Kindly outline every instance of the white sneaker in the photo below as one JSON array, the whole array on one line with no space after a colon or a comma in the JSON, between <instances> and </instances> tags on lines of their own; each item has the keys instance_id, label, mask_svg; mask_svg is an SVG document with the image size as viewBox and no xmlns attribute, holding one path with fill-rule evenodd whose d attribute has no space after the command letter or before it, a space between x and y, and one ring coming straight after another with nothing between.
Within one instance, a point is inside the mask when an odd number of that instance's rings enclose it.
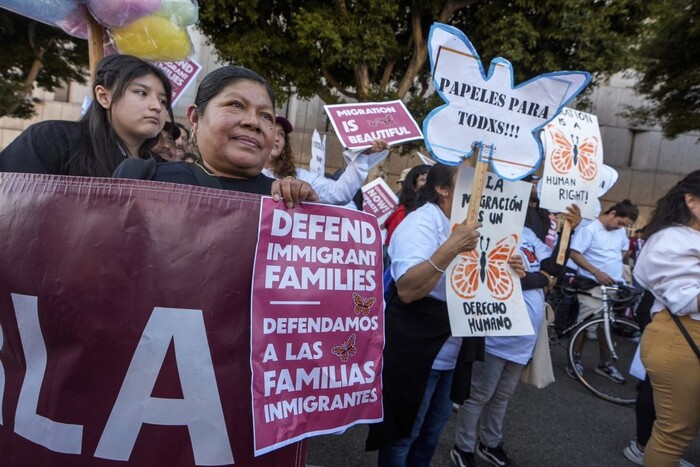
<instances>
[{"instance_id":1,"label":"white sneaker","mask_svg":"<svg viewBox=\"0 0 700 467\"><path fill-rule=\"evenodd\" d=\"M623 451L624 455L628 460L637 465L644 466L644 453L638 449L636 440L631 440L629 446L625 447Z\"/></svg>"},{"instance_id":2,"label":"white sneaker","mask_svg":"<svg viewBox=\"0 0 700 467\"><path fill-rule=\"evenodd\" d=\"M633 463L637 465L644 466L644 452L639 450L636 440L631 440L630 444L623 451L624 456ZM687 461L682 458L679 463L679 467L695 467L694 465Z\"/></svg>"}]
</instances>

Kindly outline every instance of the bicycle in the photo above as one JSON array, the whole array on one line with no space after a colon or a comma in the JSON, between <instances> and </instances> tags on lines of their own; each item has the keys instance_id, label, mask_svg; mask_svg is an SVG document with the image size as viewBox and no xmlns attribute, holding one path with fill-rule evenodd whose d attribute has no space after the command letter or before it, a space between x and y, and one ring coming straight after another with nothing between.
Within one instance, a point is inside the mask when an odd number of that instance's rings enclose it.
<instances>
[{"instance_id":1,"label":"bicycle","mask_svg":"<svg viewBox=\"0 0 700 467\"><path fill-rule=\"evenodd\" d=\"M633 289L622 285L601 286L603 304L601 309L583 321L569 326L561 332L561 336L571 334L567 350L567 359L570 370L584 387L599 398L622 405L633 405L636 400L636 385L629 381L629 375L622 384L612 381L607 377L599 374L594 370L598 365L604 352L608 354L605 358L610 362L616 364L619 370L624 373L628 372L639 342L640 334L638 323L617 313L623 310L633 309L641 295ZM585 339L594 333L603 341L601 345L585 345ZM563 288L566 292L593 296L590 292L578 289ZM584 371L580 372L576 364L576 359L582 366ZM559 336L549 339L556 344ZM580 356L576 358L575 354L580 348Z\"/></svg>"}]
</instances>

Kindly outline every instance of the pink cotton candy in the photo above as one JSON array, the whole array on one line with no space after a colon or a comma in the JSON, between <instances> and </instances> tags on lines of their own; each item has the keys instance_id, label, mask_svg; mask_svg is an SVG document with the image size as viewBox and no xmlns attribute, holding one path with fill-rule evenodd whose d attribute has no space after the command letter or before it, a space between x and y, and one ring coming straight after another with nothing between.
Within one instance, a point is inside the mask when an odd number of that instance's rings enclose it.
<instances>
[{"instance_id":1,"label":"pink cotton candy","mask_svg":"<svg viewBox=\"0 0 700 467\"><path fill-rule=\"evenodd\" d=\"M90 14L82 7L75 10L60 20L56 23L61 29L70 35L82 39L88 39L88 24L86 15Z\"/></svg>"},{"instance_id":2,"label":"pink cotton candy","mask_svg":"<svg viewBox=\"0 0 700 467\"><path fill-rule=\"evenodd\" d=\"M88 6L90 11L97 20L104 25L110 27L121 27L129 24L136 20L149 15L159 10L162 4L162 0L88 0Z\"/></svg>"}]
</instances>

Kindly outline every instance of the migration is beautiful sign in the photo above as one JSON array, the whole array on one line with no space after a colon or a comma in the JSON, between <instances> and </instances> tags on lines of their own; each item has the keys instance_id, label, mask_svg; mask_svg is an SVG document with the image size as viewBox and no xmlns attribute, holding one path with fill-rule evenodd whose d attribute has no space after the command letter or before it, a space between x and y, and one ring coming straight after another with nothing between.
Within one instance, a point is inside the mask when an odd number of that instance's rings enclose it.
<instances>
[{"instance_id":1,"label":"migration is beautiful sign","mask_svg":"<svg viewBox=\"0 0 700 467\"><path fill-rule=\"evenodd\" d=\"M421 130L401 100L387 102L373 103L359 103L328 105L323 106L342 145L350 149L362 149L371 147L374 140L383 140L392 145L422 138Z\"/></svg>"},{"instance_id":2,"label":"migration is beautiful sign","mask_svg":"<svg viewBox=\"0 0 700 467\"><path fill-rule=\"evenodd\" d=\"M262 454L315 434L332 433L359 423L376 422L382 420L381 377L384 328L381 237L376 218L360 211L307 203L290 211L268 198L263 198L253 284L251 354L253 411L256 454Z\"/></svg>"}]
</instances>

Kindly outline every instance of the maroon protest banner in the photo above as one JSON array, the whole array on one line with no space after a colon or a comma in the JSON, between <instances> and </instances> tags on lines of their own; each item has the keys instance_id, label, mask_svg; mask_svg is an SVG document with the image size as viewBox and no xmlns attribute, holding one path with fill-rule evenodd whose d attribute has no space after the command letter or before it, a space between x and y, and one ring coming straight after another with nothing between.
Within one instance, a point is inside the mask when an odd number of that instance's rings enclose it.
<instances>
[{"instance_id":1,"label":"maroon protest banner","mask_svg":"<svg viewBox=\"0 0 700 467\"><path fill-rule=\"evenodd\" d=\"M154 64L166 74L171 84L172 90L172 104L174 105L187 88L195 79L201 69L201 65L192 59L187 57L187 59L175 62L158 62Z\"/></svg>"},{"instance_id":2,"label":"maroon protest banner","mask_svg":"<svg viewBox=\"0 0 700 467\"><path fill-rule=\"evenodd\" d=\"M0 174L0 405L0 464L14 466L178 466L203 465L304 466L306 454L302 442L254 457L251 396L250 295L260 201L256 195L153 182L21 174Z\"/></svg>"},{"instance_id":3,"label":"maroon protest banner","mask_svg":"<svg viewBox=\"0 0 700 467\"><path fill-rule=\"evenodd\" d=\"M337 135L344 147L352 149L359 149L371 147L374 140L383 140L390 144L395 144L423 138L422 133L419 127L401 100L387 102L375 103L360 103L327 105L323 107L327 113Z\"/></svg>"},{"instance_id":4,"label":"maroon protest banner","mask_svg":"<svg viewBox=\"0 0 700 467\"><path fill-rule=\"evenodd\" d=\"M259 237L254 272L252 310L252 388L256 453L264 453L315 434L331 433L364 422L376 422L382 419L381 386L382 351L384 334L381 235L375 218L360 211L309 203L290 211L268 198L262 198Z\"/></svg>"}]
</instances>

